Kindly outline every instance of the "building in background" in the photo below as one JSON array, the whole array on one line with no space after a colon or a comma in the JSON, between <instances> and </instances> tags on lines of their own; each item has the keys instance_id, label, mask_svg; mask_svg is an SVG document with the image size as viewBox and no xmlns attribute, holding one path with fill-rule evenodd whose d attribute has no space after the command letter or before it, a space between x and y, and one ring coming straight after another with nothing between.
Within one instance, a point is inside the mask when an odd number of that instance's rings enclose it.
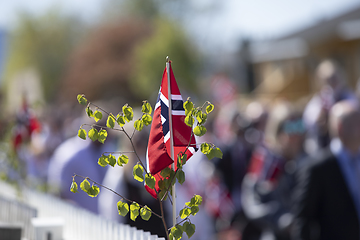
<instances>
[{"instance_id":1,"label":"building in background","mask_svg":"<svg viewBox=\"0 0 360 240\"><path fill-rule=\"evenodd\" d=\"M313 26L270 41L256 42L252 42L249 47L252 68L255 74L253 96L265 100L270 100L278 98L285 98L289 100L295 101L316 91L316 85L313 78L313 74L318 63L325 58L331 58L338 62L345 72L348 85L354 89L360 76L360 5L359 7L336 17L330 19L324 20Z\"/></svg>"}]
</instances>

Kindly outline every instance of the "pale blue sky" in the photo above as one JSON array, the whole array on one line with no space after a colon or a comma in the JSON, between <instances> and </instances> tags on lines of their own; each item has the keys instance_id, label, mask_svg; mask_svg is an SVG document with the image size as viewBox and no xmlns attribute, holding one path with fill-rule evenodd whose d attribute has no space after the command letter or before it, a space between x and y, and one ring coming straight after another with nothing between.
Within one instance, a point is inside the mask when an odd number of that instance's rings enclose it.
<instances>
[{"instance_id":1,"label":"pale blue sky","mask_svg":"<svg viewBox=\"0 0 360 240\"><path fill-rule=\"evenodd\" d=\"M203 44L208 45L214 44L218 46L226 45L230 48L236 45L239 39L244 36L249 36L255 39L265 39L277 37L312 24L316 22L330 17L360 5L360 0L245 0L192 0L195 10L187 13L188 21L185 25L188 26L189 31L195 35ZM68 13L77 15L81 18L90 21L96 22L101 14L102 8L102 4L107 0L4 0L0 0L0 28L10 29L16 22L18 11L23 10L37 14L41 14L51 7L56 6ZM215 5L210 11L205 11Z\"/></svg>"}]
</instances>

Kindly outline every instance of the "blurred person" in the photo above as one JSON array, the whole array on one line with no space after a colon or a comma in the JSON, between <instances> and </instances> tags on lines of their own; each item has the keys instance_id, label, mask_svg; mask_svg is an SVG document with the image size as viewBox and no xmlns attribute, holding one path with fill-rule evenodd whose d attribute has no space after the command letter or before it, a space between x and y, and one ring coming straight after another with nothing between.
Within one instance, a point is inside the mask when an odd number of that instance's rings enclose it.
<instances>
[{"instance_id":1,"label":"blurred person","mask_svg":"<svg viewBox=\"0 0 360 240\"><path fill-rule=\"evenodd\" d=\"M88 138L85 140L81 139L77 136L70 138L61 144L54 152L49 164L48 173L48 184L49 189L57 194L63 199L68 201L75 205L86 209L97 214L99 213L98 206L98 197L93 198L89 197L86 193L80 190L78 193L71 193L70 188L74 174L89 178L101 184L102 184L104 178L108 167L102 167L98 164L98 160L104 152L112 152L118 148L117 143L117 138L109 132L108 136L104 144L103 144L98 141L92 141ZM103 117L94 127L100 130L100 126L104 126L106 121L106 117ZM84 180L80 177L76 177L75 180L79 185Z\"/></svg>"},{"instance_id":2,"label":"blurred person","mask_svg":"<svg viewBox=\"0 0 360 240\"><path fill-rule=\"evenodd\" d=\"M291 204L291 195L294 184L295 186L294 174L300 164L303 154L303 142L305 130L301 118L301 112L296 109L292 104L285 102L281 102L276 104L270 113L265 131L264 142L258 145L253 153L249 167L243 181L241 198L244 214L248 220L248 224L243 231L243 239L290 239L290 227L292 223Z\"/></svg>"},{"instance_id":3,"label":"blurred person","mask_svg":"<svg viewBox=\"0 0 360 240\"><path fill-rule=\"evenodd\" d=\"M347 86L343 70L334 60L326 59L319 64L315 72L315 79L319 87L318 91L310 100L305 108L303 118L305 125L308 130L308 134L305 143L305 149L309 154L313 153L322 148L327 146L330 142L328 127L328 117L330 108L338 101L348 99L356 99L356 95Z\"/></svg>"},{"instance_id":4,"label":"blurred person","mask_svg":"<svg viewBox=\"0 0 360 240\"><path fill-rule=\"evenodd\" d=\"M360 113L358 101L344 100L335 104L330 111L330 116L329 127L332 140L329 147L322 149L314 155L310 157L309 165L300 172L298 189L295 196L296 201L296 220L294 226L294 239L312 239L335 240L360 239L360 124Z\"/></svg>"}]
</instances>

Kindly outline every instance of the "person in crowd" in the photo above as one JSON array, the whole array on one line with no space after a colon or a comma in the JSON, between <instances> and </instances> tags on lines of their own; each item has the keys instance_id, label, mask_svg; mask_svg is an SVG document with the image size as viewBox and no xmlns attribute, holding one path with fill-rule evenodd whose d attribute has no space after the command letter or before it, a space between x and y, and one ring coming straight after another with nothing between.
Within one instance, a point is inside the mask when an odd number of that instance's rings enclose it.
<instances>
[{"instance_id":1,"label":"person in crowd","mask_svg":"<svg viewBox=\"0 0 360 240\"><path fill-rule=\"evenodd\" d=\"M329 125L331 140L330 146L321 150L314 155L310 157L309 165L302 170L299 175L299 182L294 199L297 200L295 206L296 219L294 224L293 235L295 240L306 239L337 240L360 239L360 127L360 113L358 101L344 100L335 104L330 111L330 116Z\"/></svg>"},{"instance_id":2,"label":"person in crowd","mask_svg":"<svg viewBox=\"0 0 360 240\"><path fill-rule=\"evenodd\" d=\"M254 150L248 170L243 181L241 199L244 213L248 220L248 224L243 231L243 239L289 239L290 235L290 228L293 218L291 212L291 195L294 184L295 186L294 174L301 162L303 155L303 142L305 130L303 124L300 111L296 110L297 108L291 104L286 102L281 102L276 104L270 113L268 121L265 129L264 142Z\"/></svg>"},{"instance_id":3,"label":"person in crowd","mask_svg":"<svg viewBox=\"0 0 360 240\"><path fill-rule=\"evenodd\" d=\"M338 101L348 99L356 99L355 93L348 88L346 84L346 80L343 71L337 62L327 59L321 62L317 68L315 74L315 80L318 85L319 90L310 100L305 108L303 118L306 127L308 132L305 142L305 151L310 154L315 152L322 148L327 146L330 142L328 127L328 117L330 108Z\"/></svg>"}]
</instances>

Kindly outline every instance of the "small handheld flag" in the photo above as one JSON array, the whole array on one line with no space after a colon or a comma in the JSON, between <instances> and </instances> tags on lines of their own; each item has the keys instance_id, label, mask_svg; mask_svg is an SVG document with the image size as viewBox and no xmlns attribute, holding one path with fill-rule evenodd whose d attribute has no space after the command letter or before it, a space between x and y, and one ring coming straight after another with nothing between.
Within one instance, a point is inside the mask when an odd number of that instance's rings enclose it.
<instances>
[{"instance_id":1,"label":"small handheld flag","mask_svg":"<svg viewBox=\"0 0 360 240\"><path fill-rule=\"evenodd\" d=\"M161 179L160 172L163 169L170 166L174 161L171 155L172 147L175 158L181 152L187 154L187 159L189 159L197 149L195 138L191 133L192 129L184 123L185 115L185 111L183 107L183 100L176 82L171 66L171 62L168 63L169 69L165 68L158 97L157 102L154 108L154 112L152 124L149 137L147 153L147 170L155 177L156 181L155 189L159 191L158 181ZM150 188L145 186L148 192L155 198L157 198L155 190ZM168 70L170 74L170 89L168 85ZM173 139L173 143L171 143L171 139Z\"/></svg>"}]
</instances>

